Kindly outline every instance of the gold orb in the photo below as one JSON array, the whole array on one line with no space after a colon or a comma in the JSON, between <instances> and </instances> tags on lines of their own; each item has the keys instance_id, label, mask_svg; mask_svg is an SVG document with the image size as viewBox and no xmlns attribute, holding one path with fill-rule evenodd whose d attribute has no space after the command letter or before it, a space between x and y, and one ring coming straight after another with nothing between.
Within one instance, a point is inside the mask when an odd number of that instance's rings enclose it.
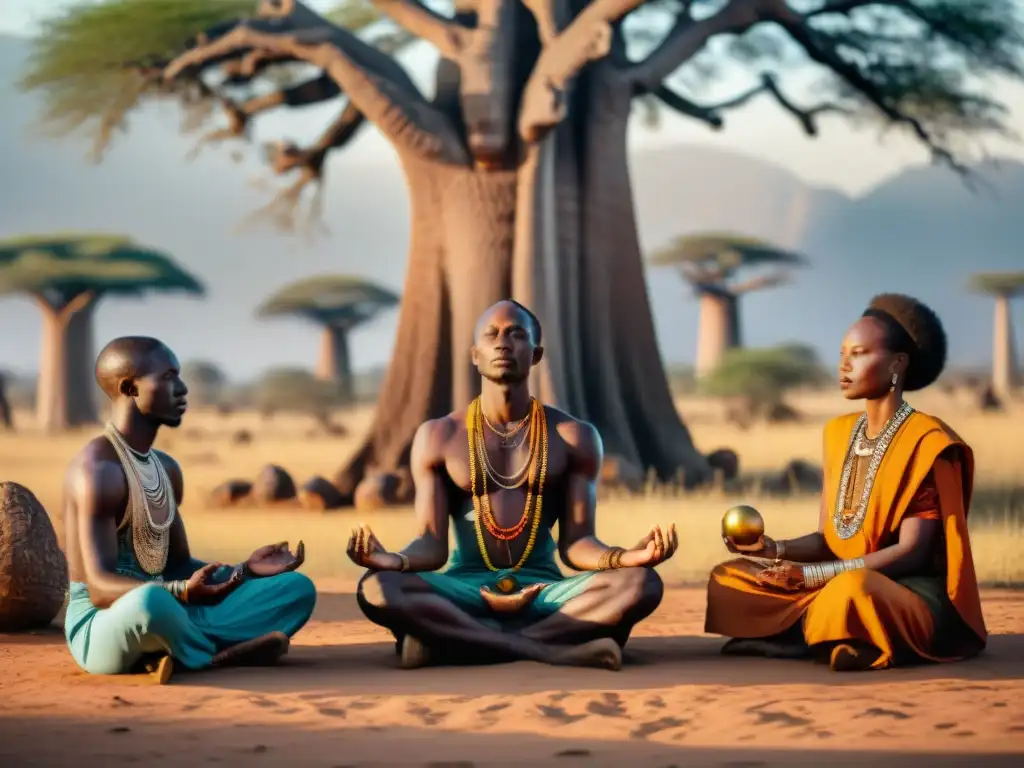
<instances>
[{"instance_id":1,"label":"gold orb","mask_svg":"<svg viewBox=\"0 0 1024 768\"><path fill-rule=\"evenodd\" d=\"M760 537L764 535L765 525L761 514L753 507L746 505L738 505L727 510L722 521L722 530L723 536L729 537L734 543L740 546L748 546L756 544Z\"/></svg>"},{"instance_id":2,"label":"gold orb","mask_svg":"<svg viewBox=\"0 0 1024 768\"><path fill-rule=\"evenodd\" d=\"M519 586L517 580L511 576L506 576L497 580L496 585L495 585L498 591L503 594L511 594L517 591Z\"/></svg>"}]
</instances>

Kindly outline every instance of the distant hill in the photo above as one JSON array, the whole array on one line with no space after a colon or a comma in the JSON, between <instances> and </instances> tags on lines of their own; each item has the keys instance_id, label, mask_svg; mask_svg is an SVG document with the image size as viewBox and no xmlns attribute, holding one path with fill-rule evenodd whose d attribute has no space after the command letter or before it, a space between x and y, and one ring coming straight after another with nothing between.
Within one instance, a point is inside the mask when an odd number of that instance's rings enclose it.
<instances>
[{"instance_id":1,"label":"distant hill","mask_svg":"<svg viewBox=\"0 0 1024 768\"><path fill-rule=\"evenodd\" d=\"M101 305L96 323L99 342L126 331L152 333L167 339L186 358L218 359L235 376L247 376L273 365L312 364L318 337L299 322L255 322L252 308L283 282L322 271L357 271L401 290L407 253L408 203L402 175L370 130L329 163L326 208L331 237L313 244L264 230L239 234L235 229L244 216L269 199L250 182L262 172L257 146L247 149L245 162L233 163L228 148L210 149L190 165L183 160L192 143L178 134L180 114L171 107L151 107L131 116L129 135L119 137L102 165L87 164L85 142L30 140L39 100L16 92L11 85L22 70L29 48L25 39L0 38L0 237L31 231L91 229L124 232L169 251L208 282L209 299L160 298L145 302L118 300ZM951 173L936 167L909 168L857 198L806 183L779 166L738 154L683 145L633 153L632 170L642 247L650 251L682 232L730 229L764 237L806 253L814 264L788 286L747 297L743 332L749 344L770 344L799 337L832 360L844 329L874 292L910 292L935 305L949 325L952 358L963 364L987 363L990 352L991 303L963 290L971 270L1022 267L1024 164L987 164L978 171L992 186L973 194ZM668 363L694 359L696 304L686 286L669 271L648 275L661 347ZM27 299L0 302L0 329L18 328L19 334L0 333L0 367L26 370L36 365L38 315ZM357 367L367 369L387 361L395 327L394 313L355 337L353 354ZM259 141L285 136L309 141L331 113L329 106L271 118L273 129L256 127ZM1024 338L1024 308L1017 313L1018 338Z\"/></svg>"}]
</instances>

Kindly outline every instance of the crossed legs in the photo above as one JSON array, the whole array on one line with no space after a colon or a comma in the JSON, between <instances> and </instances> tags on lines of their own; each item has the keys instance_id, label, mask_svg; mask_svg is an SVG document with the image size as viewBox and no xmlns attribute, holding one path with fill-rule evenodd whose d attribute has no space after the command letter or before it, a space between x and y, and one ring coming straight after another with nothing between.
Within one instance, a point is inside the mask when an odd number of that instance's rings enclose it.
<instances>
[{"instance_id":1,"label":"crossed legs","mask_svg":"<svg viewBox=\"0 0 1024 768\"><path fill-rule=\"evenodd\" d=\"M627 568L590 574L580 592L560 605L556 611L518 629L494 627L494 622L482 620L436 592L427 581L414 574L391 572L368 573L361 581L357 593L359 605L369 620L390 630L399 638L411 636L429 647L445 646L459 654L504 661L531 660L551 664L600 667L618 669L621 664L621 650L633 626L651 614L660 603L663 592L662 580L652 568Z\"/></svg>"}]
</instances>

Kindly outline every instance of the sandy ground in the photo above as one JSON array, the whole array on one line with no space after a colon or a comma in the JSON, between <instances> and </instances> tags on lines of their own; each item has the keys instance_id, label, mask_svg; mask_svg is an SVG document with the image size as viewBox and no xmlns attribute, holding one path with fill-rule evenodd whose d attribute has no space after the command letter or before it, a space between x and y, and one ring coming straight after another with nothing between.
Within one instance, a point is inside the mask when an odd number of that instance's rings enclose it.
<instances>
[{"instance_id":1,"label":"sandy ground","mask_svg":"<svg viewBox=\"0 0 1024 768\"><path fill-rule=\"evenodd\" d=\"M670 588L660 610L636 631L622 672L552 668L530 663L477 667L398 670L389 636L362 619L348 585L324 580L314 618L297 637L282 668L233 670L177 675L167 688L145 684L145 677L88 678L70 659L59 629L20 635L0 635L0 766L240 765L252 766L455 766L488 765L728 766L738 768L783 765L829 766L980 765L1021 765L1024 757L1024 592L987 591L983 599L992 637L987 653L971 662L840 676L814 663L720 657L721 640L702 634L703 589Z\"/></svg>"}]
</instances>

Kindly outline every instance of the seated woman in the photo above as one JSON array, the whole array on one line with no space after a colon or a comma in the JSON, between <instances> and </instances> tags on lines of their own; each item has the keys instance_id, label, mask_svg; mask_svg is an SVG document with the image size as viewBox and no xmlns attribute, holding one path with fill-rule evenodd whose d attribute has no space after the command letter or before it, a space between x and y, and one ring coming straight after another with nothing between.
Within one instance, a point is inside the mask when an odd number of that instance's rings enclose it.
<instances>
[{"instance_id":1,"label":"seated woman","mask_svg":"<svg viewBox=\"0 0 1024 768\"><path fill-rule=\"evenodd\" d=\"M946 661L965 658L981 652L987 639L966 522L973 482L973 451L940 420L915 410L903 400L903 392L920 390L934 382L944 368L947 344L941 322L927 306L901 294L877 295L843 340L839 370L840 386L847 400L865 400L865 411L832 419L824 429L824 483L818 532L787 541L763 540L747 549L725 539L729 551L776 561L771 567L743 558L716 566L709 581L705 631L730 637L723 653L788 657L824 654L834 670L879 669L914 660Z\"/></svg>"}]
</instances>

